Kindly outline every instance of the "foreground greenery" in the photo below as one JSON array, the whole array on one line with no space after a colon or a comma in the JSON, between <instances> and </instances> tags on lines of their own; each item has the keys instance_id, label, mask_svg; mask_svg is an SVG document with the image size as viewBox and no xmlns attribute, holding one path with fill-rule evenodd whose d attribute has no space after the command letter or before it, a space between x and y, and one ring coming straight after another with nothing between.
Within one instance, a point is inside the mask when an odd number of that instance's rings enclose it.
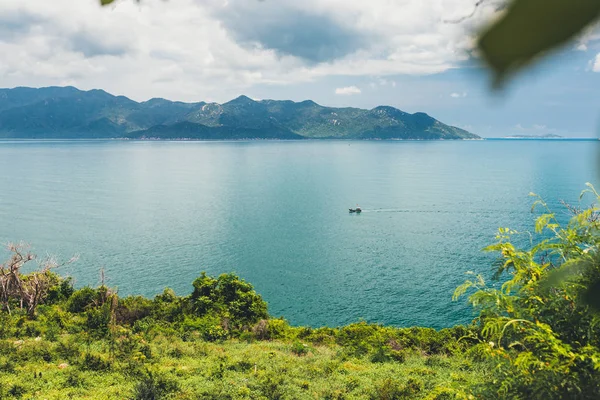
<instances>
[{"instance_id":1,"label":"foreground greenery","mask_svg":"<svg viewBox=\"0 0 600 400\"><path fill-rule=\"evenodd\" d=\"M567 207L573 215L567 226L561 226L541 199L533 205L545 208L537 221L529 250L518 250L510 240L520 233L504 228L499 231L498 242L485 250L501 253L493 286L488 286L481 275L457 288L456 299L471 289L470 301L480 313L469 327L459 326L439 331L428 328L397 328L358 323L336 329L291 327L286 321L269 317L266 304L248 283L229 273L216 278L203 274L193 282L192 294L179 298L169 288L152 300L137 296L120 298L108 287L74 289L69 281L52 272L57 265L51 260L42 260L40 270L21 275L20 268L36 259L21 246L12 246L13 257L0 267L0 398L8 398L257 399L397 399L412 398L445 399L495 398L536 399L600 399L599 303L600 267L598 248L600 243L600 208L596 205L586 210ZM600 196L589 186L597 204Z\"/></svg>"},{"instance_id":2,"label":"foreground greenery","mask_svg":"<svg viewBox=\"0 0 600 400\"><path fill-rule=\"evenodd\" d=\"M274 399L391 399L411 397L426 398L468 398L468 385L482 384L488 370L485 362L474 361L462 355L469 345L458 340L469 332L461 327L439 331L426 328L401 329L358 323L337 329L323 328L318 329L291 327L283 320L268 318L266 304L249 284L228 273L216 279L203 275L194 281L191 295L179 298L169 288L152 300L141 297L120 298L107 287L74 289L69 282L45 269L44 273L52 282L42 303L31 313L25 305L21 310L16 292L3 315L0 330L0 398L83 398ZM26 283L32 281L32 274L21 278Z\"/></svg>"}]
</instances>

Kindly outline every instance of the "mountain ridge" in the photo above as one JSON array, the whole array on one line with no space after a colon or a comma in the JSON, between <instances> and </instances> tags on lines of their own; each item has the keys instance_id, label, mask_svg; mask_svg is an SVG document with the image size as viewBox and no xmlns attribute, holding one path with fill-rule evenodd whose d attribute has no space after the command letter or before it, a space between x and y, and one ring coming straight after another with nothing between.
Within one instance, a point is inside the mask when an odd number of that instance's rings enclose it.
<instances>
[{"instance_id":1,"label":"mountain ridge","mask_svg":"<svg viewBox=\"0 0 600 400\"><path fill-rule=\"evenodd\" d=\"M84 91L71 86L53 86L42 88L17 87L10 89L0 89L0 138L62 138L195 139L199 140L276 139L393 139L397 140L476 139L480 137L460 128L447 125L423 112L411 114L390 106L378 106L370 110L350 107L339 108L323 106L311 100L296 102L289 100L254 100L244 94L222 104L204 101L189 103L158 98L138 102L123 96L115 96L101 89Z\"/></svg>"}]
</instances>

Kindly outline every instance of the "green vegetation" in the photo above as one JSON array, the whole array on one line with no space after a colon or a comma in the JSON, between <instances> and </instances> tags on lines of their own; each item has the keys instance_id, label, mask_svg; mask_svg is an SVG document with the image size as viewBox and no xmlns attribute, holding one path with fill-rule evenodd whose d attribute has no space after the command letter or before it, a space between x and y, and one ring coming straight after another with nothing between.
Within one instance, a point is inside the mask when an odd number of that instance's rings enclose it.
<instances>
[{"instance_id":1,"label":"green vegetation","mask_svg":"<svg viewBox=\"0 0 600 400\"><path fill-rule=\"evenodd\" d=\"M0 269L0 399L8 398L255 399L478 399L596 399L600 397L600 340L598 291L600 287L600 196L591 186L586 192L593 194L597 203L585 211L567 206L574 215L566 226L561 226L540 198L533 207L543 207L527 250L519 250L509 241L518 233L504 227L498 232L498 242L485 250L500 253L494 285L488 286L480 275L456 289L456 298L474 289L468 300L481 311L470 327L459 326L438 331L428 328L393 328L361 322L338 328L291 327L285 320L269 317L266 304L250 284L229 273L215 278L203 274L193 282L191 294L182 298L169 289L151 299L135 296L121 298L108 287L74 289L69 281L52 272L57 264L45 259L39 271L21 275L20 268L36 259L21 246L11 246L13 256Z\"/></svg>"},{"instance_id":2,"label":"green vegetation","mask_svg":"<svg viewBox=\"0 0 600 400\"><path fill-rule=\"evenodd\" d=\"M496 278L508 277L499 289L487 286L482 275L458 288L455 295L459 296L472 287L477 290L469 298L472 304L482 310L476 322L480 343L472 348L496 364L494 380L487 387L486 395L507 398L546 399L555 398L600 399L600 388L597 384L600 374L600 327L599 323L600 255L600 196L589 183L589 189L581 194L591 193L597 202L585 211L567 206L574 215L567 226L562 226L541 198L536 201L534 207L543 207L544 213L536 220L535 231L541 240L532 240L532 247L527 250L516 249L509 239L519 233L506 228L499 229L498 242L485 250L501 253Z\"/></svg>"},{"instance_id":3,"label":"green vegetation","mask_svg":"<svg viewBox=\"0 0 600 400\"><path fill-rule=\"evenodd\" d=\"M266 304L248 283L231 274L225 274L215 278L203 274L194 281L190 296L178 297L169 288L151 300L137 296L120 298L108 287L73 289L69 279L63 279L50 270L56 265L44 263L41 271L21 275L19 269L36 258L20 246L12 246L13 257L0 269L0 295L3 311L0 315L0 398L30 398L61 399L66 398L199 399L336 399L469 398L470 388L483 384L490 368L487 362L463 356L470 344L460 338L473 334L467 328L459 327L437 331L427 328L409 328L403 329L358 323L337 329L292 327L284 320L269 318ZM26 291L34 296L23 297Z\"/></svg>"}]
</instances>

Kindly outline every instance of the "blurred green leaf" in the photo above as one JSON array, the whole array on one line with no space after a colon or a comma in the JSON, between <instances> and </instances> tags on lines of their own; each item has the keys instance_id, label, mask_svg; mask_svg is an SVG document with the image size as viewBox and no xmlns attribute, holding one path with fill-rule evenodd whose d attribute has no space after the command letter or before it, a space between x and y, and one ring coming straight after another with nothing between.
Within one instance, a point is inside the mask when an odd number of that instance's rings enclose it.
<instances>
[{"instance_id":1,"label":"blurred green leaf","mask_svg":"<svg viewBox=\"0 0 600 400\"><path fill-rule=\"evenodd\" d=\"M102 6L110 4L114 2L114 0L100 0L100 2Z\"/></svg>"},{"instance_id":2,"label":"blurred green leaf","mask_svg":"<svg viewBox=\"0 0 600 400\"><path fill-rule=\"evenodd\" d=\"M585 302L597 312L600 312L600 281L596 281L585 290L583 298Z\"/></svg>"},{"instance_id":3,"label":"blurred green leaf","mask_svg":"<svg viewBox=\"0 0 600 400\"><path fill-rule=\"evenodd\" d=\"M600 0L513 0L504 16L481 34L478 42L478 46L484 58L493 70L495 74L495 85L500 86L507 77L535 60L546 52L562 45L579 33L600 16Z\"/></svg>"}]
</instances>

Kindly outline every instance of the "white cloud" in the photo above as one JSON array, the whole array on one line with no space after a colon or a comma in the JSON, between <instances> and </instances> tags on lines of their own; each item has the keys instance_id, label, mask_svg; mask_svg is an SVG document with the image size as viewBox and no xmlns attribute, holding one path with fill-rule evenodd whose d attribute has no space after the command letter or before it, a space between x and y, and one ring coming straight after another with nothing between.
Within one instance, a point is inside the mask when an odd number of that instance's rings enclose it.
<instances>
[{"instance_id":1,"label":"white cloud","mask_svg":"<svg viewBox=\"0 0 600 400\"><path fill-rule=\"evenodd\" d=\"M594 44L600 40L600 23L590 25L581 35L580 33L579 37L576 43L575 49L579 51L587 51L591 47L595 47Z\"/></svg>"},{"instance_id":2,"label":"white cloud","mask_svg":"<svg viewBox=\"0 0 600 400\"><path fill-rule=\"evenodd\" d=\"M595 58L592 62L592 67L591 67L593 72L600 72L600 53L598 53Z\"/></svg>"},{"instance_id":3,"label":"white cloud","mask_svg":"<svg viewBox=\"0 0 600 400\"><path fill-rule=\"evenodd\" d=\"M378 87L390 87L395 88L397 85L396 81L387 79L380 77L376 78L375 79L375 80L370 82L369 85L370 88L374 89Z\"/></svg>"},{"instance_id":4,"label":"white cloud","mask_svg":"<svg viewBox=\"0 0 600 400\"><path fill-rule=\"evenodd\" d=\"M175 2L121 0L101 9L98 0L29 0L1 0L0 5L0 52L12 56L0 58L1 85L6 87L72 84L84 89L101 88L140 100L155 96L184 100L227 100L255 85L299 83L323 77L344 75L385 77L394 74L435 74L456 67L469 58L468 52L473 49L472 31L493 13L494 5L481 7L475 16L462 23L444 22L472 13L474 0L407 0L391 3L387 0L371 0L368 5L362 0L287 0L267 1L227 0L179 0ZM309 29L325 22L327 29ZM290 27L281 20L294 22Z\"/></svg>"},{"instance_id":5,"label":"white cloud","mask_svg":"<svg viewBox=\"0 0 600 400\"><path fill-rule=\"evenodd\" d=\"M347 86L349 87L336 88L335 90L335 94L340 95L350 95L359 94L362 92L361 91L358 87L354 86Z\"/></svg>"},{"instance_id":6,"label":"white cloud","mask_svg":"<svg viewBox=\"0 0 600 400\"><path fill-rule=\"evenodd\" d=\"M450 94L450 97L455 98L462 98L467 97L467 92L457 93L458 92L454 92Z\"/></svg>"}]
</instances>

